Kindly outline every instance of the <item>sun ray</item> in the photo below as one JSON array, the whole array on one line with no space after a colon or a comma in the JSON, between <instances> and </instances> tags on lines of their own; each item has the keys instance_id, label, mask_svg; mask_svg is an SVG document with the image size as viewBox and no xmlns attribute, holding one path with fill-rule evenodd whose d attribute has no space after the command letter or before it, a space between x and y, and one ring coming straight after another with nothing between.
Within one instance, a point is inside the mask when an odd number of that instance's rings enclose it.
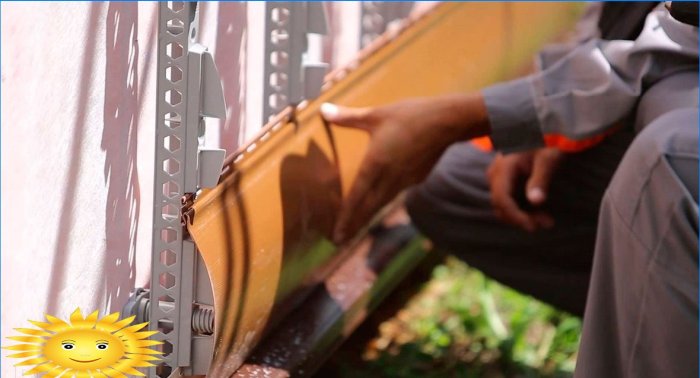
<instances>
[{"instance_id":1,"label":"sun ray","mask_svg":"<svg viewBox=\"0 0 700 378\"><path fill-rule=\"evenodd\" d=\"M6 356L9 358L21 358L32 357L41 355L41 351L28 351L26 352L22 352L13 354ZM4 348L2 349L8 349L6 348L2 347Z\"/></svg>"},{"instance_id":2,"label":"sun ray","mask_svg":"<svg viewBox=\"0 0 700 378\"><path fill-rule=\"evenodd\" d=\"M164 354L161 352L156 350L145 348L132 348L132 349L128 351L128 353L139 354L151 354L149 355Z\"/></svg>"},{"instance_id":3,"label":"sun ray","mask_svg":"<svg viewBox=\"0 0 700 378\"><path fill-rule=\"evenodd\" d=\"M70 325L63 321L47 314L46 317L51 323L47 323L29 320L29 322L33 324L38 327L53 333L58 333L70 328Z\"/></svg>"},{"instance_id":4,"label":"sun ray","mask_svg":"<svg viewBox=\"0 0 700 378\"><path fill-rule=\"evenodd\" d=\"M129 353L128 352L127 357L134 360L149 361L159 361L162 359L161 358L151 355L137 354L133 354Z\"/></svg>"},{"instance_id":5,"label":"sun ray","mask_svg":"<svg viewBox=\"0 0 700 378\"><path fill-rule=\"evenodd\" d=\"M114 368L119 371L125 374L130 375L140 376L144 376L146 375L126 364L117 364Z\"/></svg>"},{"instance_id":6,"label":"sun ray","mask_svg":"<svg viewBox=\"0 0 700 378\"><path fill-rule=\"evenodd\" d=\"M140 339L145 339L149 337L158 333L158 331L140 331L135 334L135 338Z\"/></svg>"},{"instance_id":7,"label":"sun ray","mask_svg":"<svg viewBox=\"0 0 700 378\"><path fill-rule=\"evenodd\" d=\"M108 378L108 376L103 373L99 371L91 371L92 377L99 378Z\"/></svg>"},{"instance_id":8,"label":"sun ray","mask_svg":"<svg viewBox=\"0 0 700 378\"><path fill-rule=\"evenodd\" d=\"M37 358L33 358L22 361L14 365L15 366L20 366L37 365L42 364L48 362L48 359L44 357L35 357Z\"/></svg>"},{"instance_id":9,"label":"sun ray","mask_svg":"<svg viewBox=\"0 0 700 378\"><path fill-rule=\"evenodd\" d=\"M137 347L145 347L159 345L163 344L163 342L162 341L152 340L137 340L139 341L135 341L133 345Z\"/></svg>"},{"instance_id":10,"label":"sun ray","mask_svg":"<svg viewBox=\"0 0 700 378\"><path fill-rule=\"evenodd\" d=\"M146 361L139 360L133 359L131 363L130 361L130 365L134 367L151 367L156 366L156 365Z\"/></svg>"},{"instance_id":11,"label":"sun ray","mask_svg":"<svg viewBox=\"0 0 700 378\"><path fill-rule=\"evenodd\" d=\"M138 331L142 329L149 324L147 323L138 323L140 324L133 325L122 329L117 332L115 332L115 335L130 334L134 335L138 333Z\"/></svg>"},{"instance_id":12,"label":"sun ray","mask_svg":"<svg viewBox=\"0 0 700 378\"><path fill-rule=\"evenodd\" d=\"M80 308L78 307L77 309L72 312L69 318L72 326L75 327L79 326L80 324L85 322L85 318L83 316Z\"/></svg>"},{"instance_id":13,"label":"sun ray","mask_svg":"<svg viewBox=\"0 0 700 378\"><path fill-rule=\"evenodd\" d=\"M6 337L11 340L18 341L26 343L35 343L33 344L42 343L46 341L46 339L45 338L34 336L8 336L10 337Z\"/></svg>"},{"instance_id":14,"label":"sun ray","mask_svg":"<svg viewBox=\"0 0 700 378\"><path fill-rule=\"evenodd\" d=\"M99 313L98 311L94 311L94 312L90 314L86 317L86 321L90 322L91 323L91 327L94 327L98 320Z\"/></svg>"},{"instance_id":15,"label":"sun ray","mask_svg":"<svg viewBox=\"0 0 700 378\"><path fill-rule=\"evenodd\" d=\"M28 320L29 322L39 328L46 330L48 330L52 325L51 323L39 322L41 321Z\"/></svg>"},{"instance_id":16,"label":"sun ray","mask_svg":"<svg viewBox=\"0 0 700 378\"><path fill-rule=\"evenodd\" d=\"M98 312L96 311L90 314L84 318L79 308L70 315L70 321L73 328L93 328L97 322L98 316Z\"/></svg>"},{"instance_id":17,"label":"sun ray","mask_svg":"<svg viewBox=\"0 0 700 378\"><path fill-rule=\"evenodd\" d=\"M131 316L116 322L115 322L110 330L110 332L114 332L119 330L125 327L130 324L135 318L135 316Z\"/></svg>"},{"instance_id":18,"label":"sun ray","mask_svg":"<svg viewBox=\"0 0 700 378\"><path fill-rule=\"evenodd\" d=\"M110 314L105 316L99 320L96 324L96 328L99 329L105 329L105 330L109 329L110 333L112 331L110 327L113 327L116 322L119 318L120 314L117 312Z\"/></svg>"},{"instance_id":19,"label":"sun ray","mask_svg":"<svg viewBox=\"0 0 700 378\"><path fill-rule=\"evenodd\" d=\"M121 331L114 334L122 339L129 348L136 347L138 342L143 340L150 336L154 335L158 333L157 331L144 331L135 333L121 332ZM161 343L163 342L158 342Z\"/></svg>"},{"instance_id":20,"label":"sun ray","mask_svg":"<svg viewBox=\"0 0 700 378\"><path fill-rule=\"evenodd\" d=\"M69 324L61 319L58 318L48 314L45 314L45 318L52 324L54 324L64 326L69 326ZM75 311L79 311L79 307L78 309Z\"/></svg>"},{"instance_id":21,"label":"sun ray","mask_svg":"<svg viewBox=\"0 0 700 378\"><path fill-rule=\"evenodd\" d=\"M60 367L56 369L49 372L42 376L42 378L55 378L61 376L61 378L69 378L70 376L70 369L60 368Z\"/></svg>"},{"instance_id":22,"label":"sun ray","mask_svg":"<svg viewBox=\"0 0 700 378\"><path fill-rule=\"evenodd\" d=\"M27 328L15 328L14 330L21 333L28 335L34 336L38 336L43 337L41 336L49 337L53 335L52 333L47 332L43 330Z\"/></svg>"},{"instance_id":23,"label":"sun ray","mask_svg":"<svg viewBox=\"0 0 700 378\"><path fill-rule=\"evenodd\" d=\"M74 375L75 378L92 378L92 376L89 371L76 371Z\"/></svg>"},{"instance_id":24,"label":"sun ray","mask_svg":"<svg viewBox=\"0 0 700 378\"><path fill-rule=\"evenodd\" d=\"M39 351L41 350L41 346L37 345L27 344L19 344L15 345L12 345L7 347L3 347L3 349L11 350L16 351Z\"/></svg>"},{"instance_id":25,"label":"sun ray","mask_svg":"<svg viewBox=\"0 0 700 378\"><path fill-rule=\"evenodd\" d=\"M120 372L112 368L106 368L108 369L103 369L102 372L106 375L111 378L127 378L127 376Z\"/></svg>"},{"instance_id":26,"label":"sun ray","mask_svg":"<svg viewBox=\"0 0 700 378\"><path fill-rule=\"evenodd\" d=\"M63 371L67 369L51 362L49 362L44 364L35 366L35 367L28 371L24 373L25 377L27 375L31 375L50 372L54 370L58 370Z\"/></svg>"},{"instance_id":27,"label":"sun ray","mask_svg":"<svg viewBox=\"0 0 700 378\"><path fill-rule=\"evenodd\" d=\"M48 373L42 376L42 378L54 378L64 373L61 371L58 372L54 373ZM68 378L68 376L69 375L66 374L62 375L62 378Z\"/></svg>"}]
</instances>

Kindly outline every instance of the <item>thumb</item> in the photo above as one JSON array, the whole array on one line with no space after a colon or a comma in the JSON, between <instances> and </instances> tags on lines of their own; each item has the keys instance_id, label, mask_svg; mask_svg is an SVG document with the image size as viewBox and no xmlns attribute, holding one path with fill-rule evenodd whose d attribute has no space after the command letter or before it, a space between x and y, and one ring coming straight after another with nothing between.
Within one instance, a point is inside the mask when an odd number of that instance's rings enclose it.
<instances>
[{"instance_id":1,"label":"thumb","mask_svg":"<svg viewBox=\"0 0 700 378\"><path fill-rule=\"evenodd\" d=\"M534 205L541 205L546 201L550 183L559 161L559 151L540 151L540 153L536 153L533 160L533 164L531 174L526 184L526 195L529 201Z\"/></svg>"},{"instance_id":2,"label":"thumb","mask_svg":"<svg viewBox=\"0 0 700 378\"><path fill-rule=\"evenodd\" d=\"M320 108L321 116L327 121L340 126L354 127L370 130L369 115L371 108L353 108L340 106L330 103L323 103Z\"/></svg>"}]
</instances>

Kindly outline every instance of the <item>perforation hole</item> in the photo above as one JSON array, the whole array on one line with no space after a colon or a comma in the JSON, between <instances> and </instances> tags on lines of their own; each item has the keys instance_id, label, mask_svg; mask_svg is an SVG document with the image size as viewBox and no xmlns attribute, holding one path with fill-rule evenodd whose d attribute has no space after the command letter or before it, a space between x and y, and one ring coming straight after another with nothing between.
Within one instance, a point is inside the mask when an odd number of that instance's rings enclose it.
<instances>
[{"instance_id":1,"label":"perforation hole","mask_svg":"<svg viewBox=\"0 0 700 378\"><path fill-rule=\"evenodd\" d=\"M173 322L167 319L162 319L158 321L158 330L164 334L168 334L173 331L174 327Z\"/></svg>"},{"instance_id":2,"label":"perforation hole","mask_svg":"<svg viewBox=\"0 0 700 378\"><path fill-rule=\"evenodd\" d=\"M172 251L168 249L161 251L160 256L160 261L163 265L168 266L172 266L176 261L176 254Z\"/></svg>"},{"instance_id":3,"label":"perforation hole","mask_svg":"<svg viewBox=\"0 0 700 378\"><path fill-rule=\"evenodd\" d=\"M179 219L179 209L175 206L171 204L166 204L161 208L162 217L165 221L172 222L173 222Z\"/></svg>"},{"instance_id":4,"label":"perforation hole","mask_svg":"<svg viewBox=\"0 0 700 378\"><path fill-rule=\"evenodd\" d=\"M182 70L176 67L170 66L165 69L166 79L173 83L175 83L179 82L182 78Z\"/></svg>"},{"instance_id":5,"label":"perforation hole","mask_svg":"<svg viewBox=\"0 0 700 378\"><path fill-rule=\"evenodd\" d=\"M180 163L176 160L171 158L164 161L163 162L163 171L167 173L172 176L173 175L177 174L180 170Z\"/></svg>"},{"instance_id":6,"label":"perforation hole","mask_svg":"<svg viewBox=\"0 0 700 378\"><path fill-rule=\"evenodd\" d=\"M156 375L160 378L165 378L169 377L172 373L172 368L165 363L161 363L156 366ZM161 349L162 352L162 346L160 349Z\"/></svg>"},{"instance_id":7,"label":"perforation hole","mask_svg":"<svg viewBox=\"0 0 700 378\"><path fill-rule=\"evenodd\" d=\"M282 47L286 46L289 40L289 35L286 30L282 29L273 29L270 35L270 40L272 44L278 47Z\"/></svg>"},{"instance_id":8,"label":"perforation hole","mask_svg":"<svg viewBox=\"0 0 700 378\"><path fill-rule=\"evenodd\" d=\"M182 100L182 96L180 92L170 89L172 90L167 90L165 93L165 101L169 104L173 106L180 104Z\"/></svg>"},{"instance_id":9,"label":"perforation hole","mask_svg":"<svg viewBox=\"0 0 700 378\"><path fill-rule=\"evenodd\" d=\"M272 21L275 22L278 26L282 26L286 24L288 22L290 13L288 9L284 8L273 8L271 12Z\"/></svg>"},{"instance_id":10,"label":"perforation hole","mask_svg":"<svg viewBox=\"0 0 700 378\"><path fill-rule=\"evenodd\" d=\"M178 19L171 19L166 22L166 28L169 33L175 36L182 34L184 30L184 25L182 21Z\"/></svg>"},{"instance_id":11,"label":"perforation hole","mask_svg":"<svg viewBox=\"0 0 700 378\"><path fill-rule=\"evenodd\" d=\"M286 89L288 82L288 78L286 74L281 72L275 72L270 75L269 82L270 86L274 87L275 89L280 91Z\"/></svg>"},{"instance_id":12,"label":"perforation hole","mask_svg":"<svg viewBox=\"0 0 700 378\"><path fill-rule=\"evenodd\" d=\"M166 228L161 230L161 240L166 243L171 243L177 240L177 231L173 229L169 228Z\"/></svg>"},{"instance_id":13,"label":"perforation hole","mask_svg":"<svg viewBox=\"0 0 700 378\"><path fill-rule=\"evenodd\" d=\"M280 51L273 51L270 56L270 60L272 65L277 68L281 69L287 66L289 60L288 55L286 52Z\"/></svg>"},{"instance_id":14,"label":"perforation hole","mask_svg":"<svg viewBox=\"0 0 700 378\"><path fill-rule=\"evenodd\" d=\"M281 94L278 93L270 95L270 96L268 100L270 102L268 102L270 107L276 110L280 110L285 106L288 104L286 95Z\"/></svg>"},{"instance_id":15,"label":"perforation hole","mask_svg":"<svg viewBox=\"0 0 700 378\"><path fill-rule=\"evenodd\" d=\"M168 181L163 184L163 195L169 198L175 198L180 195L180 189L178 184L173 181Z\"/></svg>"},{"instance_id":16,"label":"perforation hole","mask_svg":"<svg viewBox=\"0 0 700 378\"><path fill-rule=\"evenodd\" d=\"M161 273L159 277L159 282L162 287L166 289L169 289L175 286L175 281L176 283L175 276L172 274L167 272L165 273Z\"/></svg>"},{"instance_id":17,"label":"perforation hole","mask_svg":"<svg viewBox=\"0 0 700 378\"><path fill-rule=\"evenodd\" d=\"M161 351L163 352L163 356L167 356L171 354L173 351L173 346L170 342L166 341L163 342Z\"/></svg>"},{"instance_id":18,"label":"perforation hole","mask_svg":"<svg viewBox=\"0 0 700 378\"><path fill-rule=\"evenodd\" d=\"M177 12L183 9L184 9L184 2L170 1L168 1L168 8L175 12Z\"/></svg>"},{"instance_id":19,"label":"perforation hole","mask_svg":"<svg viewBox=\"0 0 700 378\"><path fill-rule=\"evenodd\" d=\"M171 58L173 59L177 59L183 56L184 52L183 46L178 43L172 42L166 45L166 55Z\"/></svg>"},{"instance_id":20,"label":"perforation hole","mask_svg":"<svg viewBox=\"0 0 700 378\"><path fill-rule=\"evenodd\" d=\"M180 149L181 145L181 141L178 137L173 135L169 135L169 136L164 137L163 144L165 149L169 151L170 152L174 152Z\"/></svg>"},{"instance_id":21,"label":"perforation hole","mask_svg":"<svg viewBox=\"0 0 700 378\"><path fill-rule=\"evenodd\" d=\"M181 118L179 114L174 112L170 112L165 115L164 124L169 128L174 129L178 128L181 124Z\"/></svg>"}]
</instances>

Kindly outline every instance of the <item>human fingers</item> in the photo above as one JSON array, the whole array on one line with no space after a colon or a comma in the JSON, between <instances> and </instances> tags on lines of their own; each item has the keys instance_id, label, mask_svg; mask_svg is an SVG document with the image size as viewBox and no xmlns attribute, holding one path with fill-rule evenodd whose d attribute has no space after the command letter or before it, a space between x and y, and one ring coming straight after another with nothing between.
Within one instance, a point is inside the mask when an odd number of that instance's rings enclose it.
<instances>
[{"instance_id":1,"label":"human fingers","mask_svg":"<svg viewBox=\"0 0 700 378\"><path fill-rule=\"evenodd\" d=\"M497 216L502 220L531 232L536 229L536 222L531 216L520 208L513 196L514 189L519 173L517 166L507 159L501 159L497 158L492 164L488 172L491 194L491 203Z\"/></svg>"},{"instance_id":2,"label":"human fingers","mask_svg":"<svg viewBox=\"0 0 700 378\"><path fill-rule=\"evenodd\" d=\"M371 117L372 108L365 107L361 108L355 108L340 106L330 103L325 103L321 105L320 110L322 117L329 122L339 126L359 128L371 131L372 126Z\"/></svg>"},{"instance_id":3,"label":"human fingers","mask_svg":"<svg viewBox=\"0 0 700 378\"><path fill-rule=\"evenodd\" d=\"M541 205L546 201L551 180L560 162L562 156L559 150L552 148L537 150L533 158L532 171L526 183L526 196L530 203L534 205Z\"/></svg>"}]
</instances>

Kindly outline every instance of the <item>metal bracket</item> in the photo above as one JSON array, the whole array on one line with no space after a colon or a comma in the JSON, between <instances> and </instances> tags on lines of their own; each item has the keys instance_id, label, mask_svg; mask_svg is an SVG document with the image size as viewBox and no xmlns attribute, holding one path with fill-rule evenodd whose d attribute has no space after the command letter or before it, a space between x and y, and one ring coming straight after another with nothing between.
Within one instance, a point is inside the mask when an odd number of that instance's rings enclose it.
<instances>
[{"instance_id":1,"label":"metal bracket","mask_svg":"<svg viewBox=\"0 0 700 378\"><path fill-rule=\"evenodd\" d=\"M310 54L308 34L327 34L328 30L327 17L322 3L316 2L265 2L265 57L263 103L263 122L267 122L270 118L290 104L295 105L306 99L314 98L319 95L328 64L321 61L321 54Z\"/></svg>"},{"instance_id":2,"label":"metal bracket","mask_svg":"<svg viewBox=\"0 0 700 378\"><path fill-rule=\"evenodd\" d=\"M157 107L153 211L152 278L149 292L139 288L124 309L123 314L135 314L143 321L150 321L149 329L161 331L154 337L162 341L163 362L156 367L148 369L148 377L166 377L184 372L205 373L209 363L198 362L193 370L192 355L202 355L196 348L204 349L211 358L212 337L205 334L213 328L213 315L206 305L211 305L211 299L202 306L197 303L198 298L212 298L200 292L210 291L208 275L198 268L199 257L193 242L187 239L181 221L182 201L196 193L200 188L216 186L223 164L225 150L203 148L203 137L206 130L205 117L226 118L226 109L221 82L212 56L205 46L195 42L200 28L196 2L160 2L159 6L157 99Z\"/></svg>"}]
</instances>

